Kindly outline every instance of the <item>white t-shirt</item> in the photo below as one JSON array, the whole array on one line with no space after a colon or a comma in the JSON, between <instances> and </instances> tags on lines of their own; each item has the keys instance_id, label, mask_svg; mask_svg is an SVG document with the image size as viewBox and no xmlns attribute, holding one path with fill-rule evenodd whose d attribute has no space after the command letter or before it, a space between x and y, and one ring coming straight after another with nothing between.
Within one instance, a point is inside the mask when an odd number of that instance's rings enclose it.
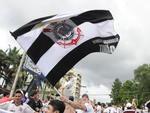
<instances>
[{"instance_id":1,"label":"white t-shirt","mask_svg":"<svg viewBox=\"0 0 150 113\"><path fill-rule=\"evenodd\" d=\"M117 111L116 109L117 113L122 113L123 112L121 108L119 107L117 107Z\"/></svg>"},{"instance_id":2,"label":"white t-shirt","mask_svg":"<svg viewBox=\"0 0 150 113\"><path fill-rule=\"evenodd\" d=\"M76 113L94 113L94 110L91 104L87 103L85 103L86 109L86 111L79 110L75 110L78 112Z\"/></svg>"},{"instance_id":3,"label":"white t-shirt","mask_svg":"<svg viewBox=\"0 0 150 113\"><path fill-rule=\"evenodd\" d=\"M99 105L95 108L97 109L97 113L101 113L102 109L103 108Z\"/></svg>"},{"instance_id":4,"label":"white t-shirt","mask_svg":"<svg viewBox=\"0 0 150 113\"><path fill-rule=\"evenodd\" d=\"M83 111L79 109L76 109L76 112L79 113L83 113Z\"/></svg>"},{"instance_id":5,"label":"white t-shirt","mask_svg":"<svg viewBox=\"0 0 150 113\"><path fill-rule=\"evenodd\" d=\"M105 113L117 113L116 109L112 107L109 107L105 109L104 112Z\"/></svg>"},{"instance_id":6,"label":"white t-shirt","mask_svg":"<svg viewBox=\"0 0 150 113\"><path fill-rule=\"evenodd\" d=\"M10 103L7 110L12 112L15 113L34 113L35 112L30 106L25 103L24 103L21 105L17 106L13 103Z\"/></svg>"}]
</instances>

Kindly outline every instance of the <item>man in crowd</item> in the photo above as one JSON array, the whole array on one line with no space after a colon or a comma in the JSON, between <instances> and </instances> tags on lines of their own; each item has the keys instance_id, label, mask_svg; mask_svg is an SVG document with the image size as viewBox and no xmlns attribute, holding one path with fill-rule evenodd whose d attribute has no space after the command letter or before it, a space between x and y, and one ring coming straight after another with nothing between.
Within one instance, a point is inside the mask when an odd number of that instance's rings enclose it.
<instances>
[{"instance_id":1,"label":"man in crowd","mask_svg":"<svg viewBox=\"0 0 150 113\"><path fill-rule=\"evenodd\" d=\"M39 92L35 90L36 91L31 92L28 103L27 103L31 108L37 112L43 111L42 110L43 105L41 100L39 98Z\"/></svg>"},{"instance_id":2,"label":"man in crowd","mask_svg":"<svg viewBox=\"0 0 150 113\"><path fill-rule=\"evenodd\" d=\"M44 112L47 113L64 113L65 108L65 104L61 101L57 100L51 100L49 104L48 109Z\"/></svg>"},{"instance_id":3,"label":"man in crowd","mask_svg":"<svg viewBox=\"0 0 150 113\"><path fill-rule=\"evenodd\" d=\"M102 103L98 102L96 107L97 113L102 113L102 109L101 104Z\"/></svg>"},{"instance_id":4,"label":"man in crowd","mask_svg":"<svg viewBox=\"0 0 150 113\"><path fill-rule=\"evenodd\" d=\"M132 109L132 104L131 103L127 103L126 106L127 109L123 112L126 113L136 113L135 109Z\"/></svg>"},{"instance_id":5,"label":"man in crowd","mask_svg":"<svg viewBox=\"0 0 150 113\"><path fill-rule=\"evenodd\" d=\"M15 113L38 113L34 111L31 107L26 104L22 102L22 99L24 95L22 90L16 90L14 98L14 100L9 102L9 104L7 101L6 105L7 103L7 108L5 105L5 110ZM4 109L2 108L4 107L2 107L5 103L2 105L0 105L0 108Z\"/></svg>"},{"instance_id":6,"label":"man in crowd","mask_svg":"<svg viewBox=\"0 0 150 113\"><path fill-rule=\"evenodd\" d=\"M65 107L66 105L64 113L76 113L75 109L70 105L66 103L65 102ZM73 96L69 96L69 100L72 101L74 101L74 97Z\"/></svg>"},{"instance_id":7,"label":"man in crowd","mask_svg":"<svg viewBox=\"0 0 150 113\"><path fill-rule=\"evenodd\" d=\"M76 102L71 101L67 98L65 97L61 97L61 100L66 103L73 107L75 109L79 109L83 111L77 111L77 113L80 113L78 112L83 113L94 113L94 109L93 109L91 101L90 102L89 98L87 94L83 94L82 97L82 99L80 101Z\"/></svg>"}]
</instances>

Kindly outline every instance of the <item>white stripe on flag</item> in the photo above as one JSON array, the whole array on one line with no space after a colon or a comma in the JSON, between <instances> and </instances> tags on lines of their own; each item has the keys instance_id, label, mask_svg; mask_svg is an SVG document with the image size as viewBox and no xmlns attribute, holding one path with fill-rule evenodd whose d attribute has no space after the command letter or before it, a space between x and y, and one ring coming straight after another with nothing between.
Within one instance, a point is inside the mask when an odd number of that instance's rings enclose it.
<instances>
[{"instance_id":1,"label":"white stripe on flag","mask_svg":"<svg viewBox=\"0 0 150 113\"><path fill-rule=\"evenodd\" d=\"M32 30L31 31L26 33L22 35L17 38L17 42L21 45L24 50L27 51L34 42L38 37L41 33L44 27L45 29L46 25L45 25L43 26L42 26L36 29L32 28L34 29Z\"/></svg>"},{"instance_id":2,"label":"white stripe on flag","mask_svg":"<svg viewBox=\"0 0 150 113\"><path fill-rule=\"evenodd\" d=\"M72 46L67 48L63 48L59 45L56 43L41 57L37 64L36 64L43 73L46 76L49 72L49 71L53 69L56 64L65 56L71 51L75 48L78 47L78 46L86 41L95 37L101 37L103 38L116 35L117 34L114 30L113 24L113 20L108 20L100 23L94 24L87 22L82 24L78 26L81 30L84 36L79 42L77 45L72 45Z\"/></svg>"}]
</instances>

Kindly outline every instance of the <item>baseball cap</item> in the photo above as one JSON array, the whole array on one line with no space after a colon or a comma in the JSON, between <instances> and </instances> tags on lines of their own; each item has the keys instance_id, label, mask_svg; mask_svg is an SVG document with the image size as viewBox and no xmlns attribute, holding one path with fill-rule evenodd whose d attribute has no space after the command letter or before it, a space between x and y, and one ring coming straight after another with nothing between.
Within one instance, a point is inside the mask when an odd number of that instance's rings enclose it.
<instances>
[{"instance_id":1,"label":"baseball cap","mask_svg":"<svg viewBox=\"0 0 150 113\"><path fill-rule=\"evenodd\" d=\"M131 103L127 103L126 105L127 109L128 107L132 107L132 104Z\"/></svg>"},{"instance_id":2,"label":"baseball cap","mask_svg":"<svg viewBox=\"0 0 150 113\"><path fill-rule=\"evenodd\" d=\"M24 95L23 91L21 89L17 89L15 93L22 93L20 94Z\"/></svg>"}]
</instances>

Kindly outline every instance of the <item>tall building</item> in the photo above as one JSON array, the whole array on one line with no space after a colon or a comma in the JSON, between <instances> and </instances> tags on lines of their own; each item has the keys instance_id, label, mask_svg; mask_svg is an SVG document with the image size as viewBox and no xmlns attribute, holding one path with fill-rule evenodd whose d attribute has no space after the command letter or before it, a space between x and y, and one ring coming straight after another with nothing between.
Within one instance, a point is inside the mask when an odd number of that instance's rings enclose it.
<instances>
[{"instance_id":1,"label":"tall building","mask_svg":"<svg viewBox=\"0 0 150 113\"><path fill-rule=\"evenodd\" d=\"M79 98L80 97L81 83L81 75L79 74L76 75L75 87L74 92L74 96L75 98Z\"/></svg>"}]
</instances>

